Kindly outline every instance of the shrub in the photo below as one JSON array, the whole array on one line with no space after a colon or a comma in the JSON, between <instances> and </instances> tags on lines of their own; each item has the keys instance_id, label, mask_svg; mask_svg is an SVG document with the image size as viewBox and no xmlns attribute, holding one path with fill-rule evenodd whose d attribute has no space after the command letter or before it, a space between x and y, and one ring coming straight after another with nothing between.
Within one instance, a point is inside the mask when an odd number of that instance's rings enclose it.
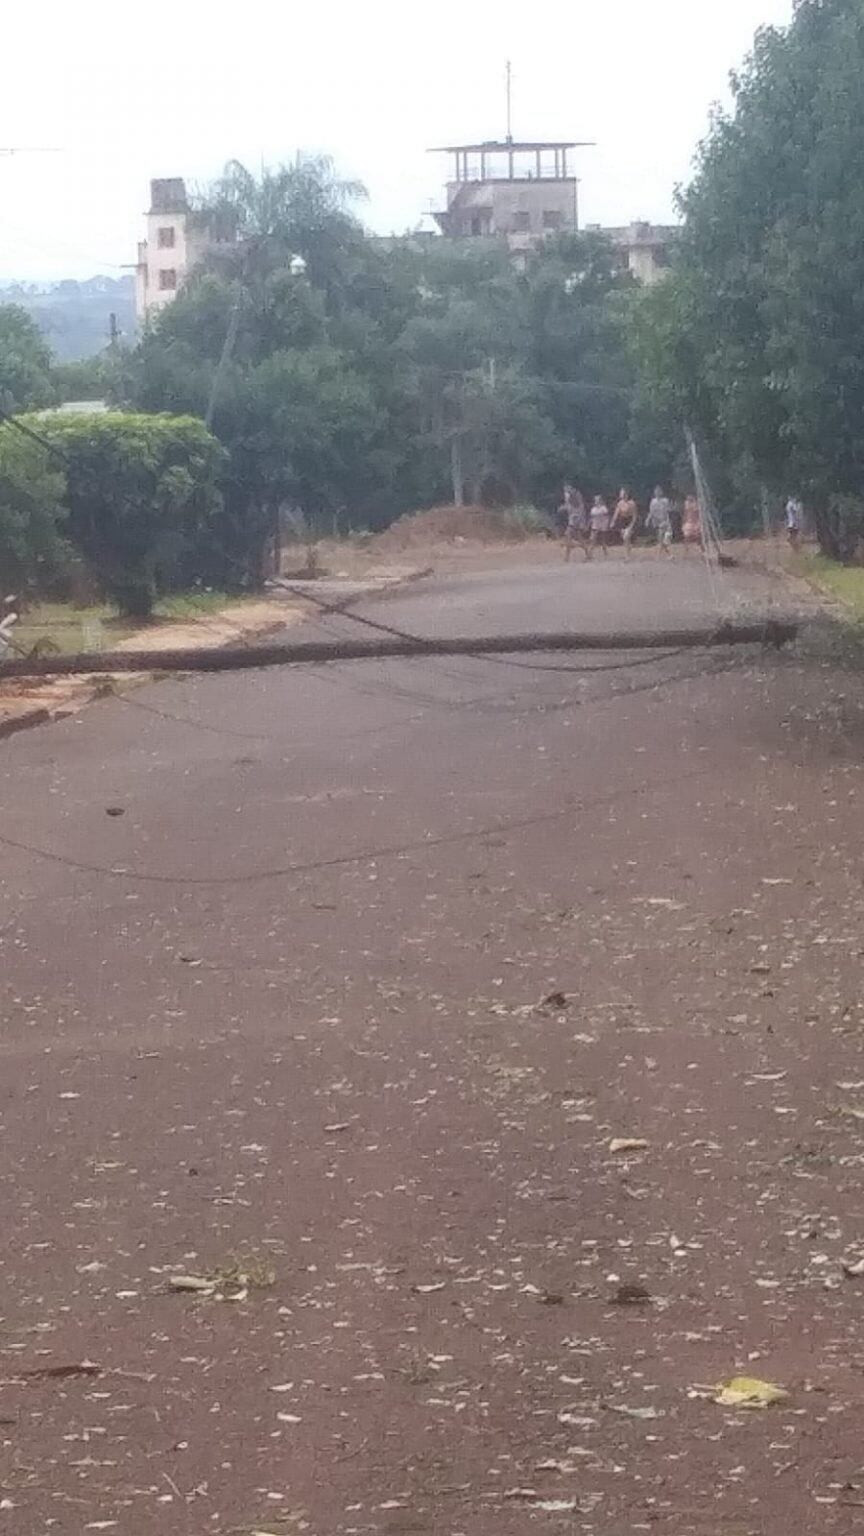
<instances>
[{"instance_id":1,"label":"shrub","mask_svg":"<svg viewBox=\"0 0 864 1536\"><path fill-rule=\"evenodd\" d=\"M89 564L106 595L127 615L147 618L158 595L190 585L208 565L212 535L222 506L219 479L225 453L198 418L112 412L64 416L58 413L23 419L56 449L65 464L69 538Z\"/></svg>"},{"instance_id":2,"label":"shrub","mask_svg":"<svg viewBox=\"0 0 864 1536\"><path fill-rule=\"evenodd\" d=\"M51 588L62 575L69 553L63 530L66 517L64 502L65 476L39 446L17 433L13 426L0 426L0 587L3 593L24 593Z\"/></svg>"}]
</instances>

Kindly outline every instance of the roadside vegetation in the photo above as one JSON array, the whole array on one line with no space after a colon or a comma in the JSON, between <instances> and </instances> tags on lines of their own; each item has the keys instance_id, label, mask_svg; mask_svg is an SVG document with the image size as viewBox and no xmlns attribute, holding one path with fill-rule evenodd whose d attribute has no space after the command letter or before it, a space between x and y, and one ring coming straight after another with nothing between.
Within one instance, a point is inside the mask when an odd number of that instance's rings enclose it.
<instances>
[{"instance_id":1,"label":"roadside vegetation","mask_svg":"<svg viewBox=\"0 0 864 1536\"><path fill-rule=\"evenodd\" d=\"M141 621L121 613L117 606L106 602L78 603L67 600L35 600L27 605L15 630L16 647L25 653L48 654L112 649L121 641L136 633ZM228 605L242 604L246 599L222 590L193 590L162 597L156 602L149 622L156 625L207 619L219 613Z\"/></svg>"},{"instance_id":2,"label":"roadside vegetation","mask_svg":"<svg viewBox=\"0 0 864 1536\"><path fill-rule=\"evenodd\" d=\"M684 222L676 269L669 281L647 294L639 311L636 336L642 376L662 415L690 423L702 439L723 504L750 512L763 495L800 495L814 521L822 554L846 564L860 558L864 527L864 313L864 188L857 170L864 152L864 95L859 88L864 55L864 12L858 0L798 0L790 27L760 29L751 55L734 81L734 110L717 114L700 151L695 179L680 201Z\"/></svg>"},{"instance_id":3,"label":"roadside vegetation","mask_svg":"<svg viewBox=\"0 0 864 1536\"><path fill-rule=\"evenodd\" d=\"M857 624L864 626L864 566L845 566L822 555L803 554L790 559L790 569L799 573L847 608Z\"/></svg>"}]
</instances>

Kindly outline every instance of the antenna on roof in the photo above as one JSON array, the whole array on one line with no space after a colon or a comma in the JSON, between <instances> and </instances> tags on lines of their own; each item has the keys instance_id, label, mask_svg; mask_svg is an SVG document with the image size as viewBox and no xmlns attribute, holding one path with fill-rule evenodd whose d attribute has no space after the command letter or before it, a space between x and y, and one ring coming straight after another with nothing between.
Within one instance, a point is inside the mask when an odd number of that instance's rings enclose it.
<instances>
[{"instance_id":1,"label":"antenna on roof","mask_svg":"<svg viewBox=\"0 0 864 1536\"><path fill-rule=\"evenodd\" d=\"M512 67L510 59L506 60L506 138L508 143L512 141Z\"/></svg>"}]
</instances>

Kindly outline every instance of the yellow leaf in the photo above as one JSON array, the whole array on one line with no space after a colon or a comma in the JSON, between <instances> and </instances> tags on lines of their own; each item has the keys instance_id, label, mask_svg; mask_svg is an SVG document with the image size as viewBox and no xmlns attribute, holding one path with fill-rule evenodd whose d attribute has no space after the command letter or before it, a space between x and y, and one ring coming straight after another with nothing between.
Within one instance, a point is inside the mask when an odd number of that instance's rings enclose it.
<instances>
[{"instance_id":1,"label":"yellow leaf","mask_svg":"<svg viewBox=\"0 0 864 1536\"><path fill-rule=\"evenodd\" d=\"M750 1409L762 1409L788 1399L789 1393L782 1388L769 1382L754 1377L735 1377L728 1382L719 1384L716 1390L715 1402L721 1406L736 1407Z\"/></svg>"}]
</instances>

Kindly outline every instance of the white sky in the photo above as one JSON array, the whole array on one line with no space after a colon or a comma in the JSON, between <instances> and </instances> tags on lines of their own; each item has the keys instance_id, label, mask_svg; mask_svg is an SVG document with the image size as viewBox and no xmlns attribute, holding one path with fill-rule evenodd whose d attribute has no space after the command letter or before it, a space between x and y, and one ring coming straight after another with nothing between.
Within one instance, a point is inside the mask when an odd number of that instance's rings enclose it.
<instances>
[{"instance_id":1,"label":"white sky","mask_svg":"<svg viewBox=\"0 0 864 1536\"><path fill-rule=\"evenodd\" d=\"M377 231L404 230L440 201L446 161L426 154L428 145L504 137L504 60L514 61L514 136L597 140L597 148L580 151L582 222L624 223L633 218L669 221L675 184L686 178L712 102L726 97L728 72L743 59L758 25L789 20L792 0L604 0L592 5L565 0L439 0L421 7L398 0L334 0L321 4L272 0L188 0L129 6L115 0L47 0L4 8L0 146L49 146L60 153L0 157L0 278L43 279L113 273L134 260L151 175L208 180L233 156L253 167L290 157L297 148L330 153L342 173L364 180L371 196L363 217Z\"/></svg>"}]
</instances>

